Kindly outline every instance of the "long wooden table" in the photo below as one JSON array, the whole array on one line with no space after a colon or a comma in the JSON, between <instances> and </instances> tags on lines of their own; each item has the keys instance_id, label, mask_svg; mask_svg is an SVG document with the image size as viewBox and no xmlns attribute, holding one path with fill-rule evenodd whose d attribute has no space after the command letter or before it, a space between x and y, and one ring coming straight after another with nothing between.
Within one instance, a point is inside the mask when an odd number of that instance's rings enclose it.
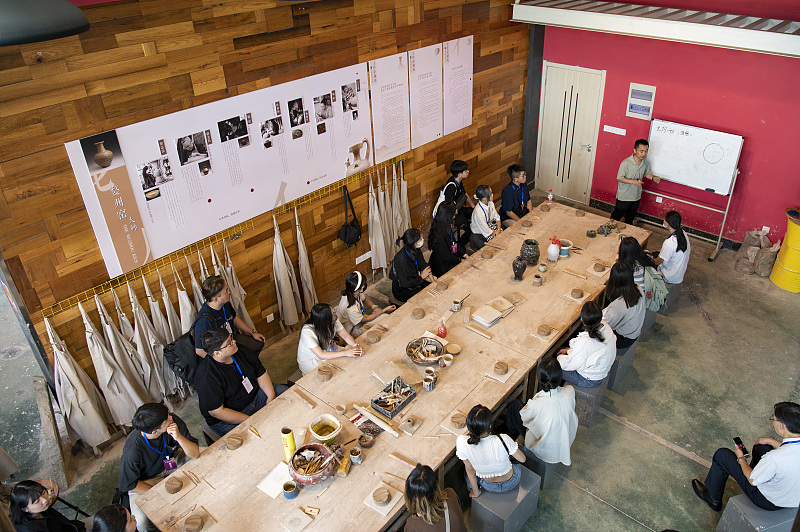
<instances>
[{"instance_id":1,"label":"long wooden table","mask_svg":"<svg viewBox=\"0 0 800 532\"><path fill-rule=\"evenodd\" d=\"M183 472L191 471L202 481L176 501L166 495L163 481L138 499L138 504L162 531L184 531L178 518L205 510L217 521L216 530L282 530L280 523L299 507L319 508L319 514L305 530L384 530L404 510L401 500L384 516L362 502L382 482L401 491L410 468L389 456L394 453L441 470L448 459L453 459L456 436L450 428L450 417L457 412L466 413L478 403L497 411L510 397L526 389L529 375L539 359L558 345L559 339L571 333L582 305L567 298L574 287L584 289L586 301L601 296L607 276L591 272L595 256L609 264L614 262L620 234L587 238L586 230L595 230L608 219L590 214L578 218L574 209L554 203L546 214L538 208L524 218L534 223L529 229L516 224L491 241L494 257L484 260L480 251L445 275L451 286L438 294L425 290L380 322L388 329L377 344L365 347L365 357L336 359L332 379L322 383L313 370L296 384L316 405L312 408L288 391L230 433L244 436L244 446L234 451L226 449L223 438L177 471L186 485L193 485ZM424 368L414 365L405 354L407 343L427 331L434 332L441 318L447 319L447 341L459 344L463 349L450 368L437 368L438 381L434 391L420 391L416 400L403 410L404 419L412 416L423 423L412 437L400 431L399 439L387 433L380 434L372 448L364 451L364 464L353 466L347 478L332 477L319 485L302 488L298 497L287 501L282 496L272 499L255 486L285 457L279 430L291 426L296 434L322 413L335 414L335 405L367 405L383 386L373 371L385 381L399 375L408 383L421 382ZM552 235L568 239L586 251L548 265L545 284L538 288L531 283L537 268L529 267L522 282L514 282L511 264L526 237L538 240L542 262L546 262L547 246ZM523 299L508 316L486 331L473 321L465 323L465 307L475 310L498 296L514 293ZM488 376L497 360L506 362L513 371L505 384ZM348 442L361 432L345 418L339 417L344 427L336 442ZM628 225L621 233L646 241L651 232ZM544 340L533 336L541 322L559 329ZM452 301L468 295L462 311L451 313ZM415 308L425 309L425 318L416 321L411 314ZM488 333L490 340L469 329L467 325ZM585 276L586 280L565 273L565 268ZM251 424L259 431L261 439L247 430Z\"/></svg>"}]
</instances>

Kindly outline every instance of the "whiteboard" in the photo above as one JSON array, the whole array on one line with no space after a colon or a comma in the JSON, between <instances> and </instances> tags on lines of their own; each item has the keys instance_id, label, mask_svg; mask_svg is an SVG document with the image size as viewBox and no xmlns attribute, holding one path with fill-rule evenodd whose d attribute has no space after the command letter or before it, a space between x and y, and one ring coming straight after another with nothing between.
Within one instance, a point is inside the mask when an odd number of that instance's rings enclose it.
<instances>
[{"instance_id":1,"label":"whiteboard","mask_svg":"<svg viewBox=\"0 0 800 532\"><path fill-rule=\"evenodd\" d=\"M650 127L648 160L654 175L680 184L713 192L722 195L729 195L737 168L743 142L742 136L660 120L653 120Z\"/></svg>"}]
</instances>

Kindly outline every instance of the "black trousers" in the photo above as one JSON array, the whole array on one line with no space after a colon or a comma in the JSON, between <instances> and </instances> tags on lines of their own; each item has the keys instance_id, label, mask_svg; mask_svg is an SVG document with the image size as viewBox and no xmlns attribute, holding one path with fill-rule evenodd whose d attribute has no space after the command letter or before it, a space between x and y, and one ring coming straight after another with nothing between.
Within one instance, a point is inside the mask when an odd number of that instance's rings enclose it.
<instances>
[{"instance_id":1,"label":"black trousers","mask_svg":"<svg viewBox=\"0 0 800 532\"><path fill-rule=\"evenodd\" d=\"M619 221L624 216L626 224L633 224L634 219L636 216L641 200L631 201L625 201L617 200L615 208L611 215L611 219Z\"/></svg>"},{"instance_id":2,"label":"black trousers","mask_svg":"<svg viewBox=\"0 0 800 532\"><path fill-rule=\"evenodd\" d=\"M705 480L705 484L712 499L720 502L729 475L737 482L750 501L760 508L771 511L780 509L763 496L756 486L751 485L748 478L744 474L735 454L732 450L725 448L720 448L714 454L711 468ZM750 467L755 467L764 454L774 449L771 445L753 445Z\"/></svg>"},{"instance_id":3,"label":"black trousers","mask_svg":"<svg viewBox=\"0 0 800 532\"><path fill-rule=\"evenodd\" d=\"M392 291L394 298L401 302L405 303L412 297L421 291L431 283L427 281L423 281L422 284L416 287L405 288L401 287L397 281L392 281Z\"/></svg>"},{"instance_id":4,"label":"black trousers","mask_svg":"<svg viewBox=\"0 0 800 532\"><path fill-rule=\"evenodd\" d=\"M471 227L471 218L473 209L468 206L464 206L457 212L454 220L454 224L458 231L458 243L462 248L465 247L469 241L472 234Z\"/></svg>"}]
</instances>

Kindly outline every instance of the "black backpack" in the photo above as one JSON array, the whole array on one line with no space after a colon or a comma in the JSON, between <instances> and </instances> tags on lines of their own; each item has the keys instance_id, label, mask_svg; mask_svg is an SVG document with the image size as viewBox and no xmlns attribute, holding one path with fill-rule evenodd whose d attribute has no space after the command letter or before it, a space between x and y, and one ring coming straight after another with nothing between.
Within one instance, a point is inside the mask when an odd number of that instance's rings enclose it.
<instances>
[{"instance_id":1,"label":"black backpack","mask_svg":"<svg viewBox=\"0 0 800 532\"><path fill-rule=\"evenodd\" d=\"M361 237L361 228L355 213L355 211L346 186L343 186L343 194L344 198L346 219L339 232L339 238L349 247L357 243ZM348 202L353 215L353 222L348 222Z\"/></svg>"},{"instance_id":2,"label":"black backpack","mask_svg":"<svg viewBox=\"0 0 800 532\"><path fill-rule=\"evenodd\" d=\"M194 328L198 319L202 317L207 317L212 321L212 325L216 322L216 317L210 313L204 312L196 317L195 321L190 329L179 337L173 342L166 345L164 349L164 357L175 375L190 385L194 386L195 382L195 376L200 360L200 358L195 351Z\"/></svg>"}]
</instances>

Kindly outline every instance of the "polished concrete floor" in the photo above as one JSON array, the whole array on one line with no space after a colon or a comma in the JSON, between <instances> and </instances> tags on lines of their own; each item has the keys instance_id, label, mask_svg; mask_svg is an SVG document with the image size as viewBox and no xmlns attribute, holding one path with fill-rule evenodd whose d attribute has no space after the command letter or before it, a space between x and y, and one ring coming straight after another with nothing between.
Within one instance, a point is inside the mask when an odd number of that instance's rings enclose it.
<instances>
[{"instance_id":1,"label":"polished concrete floor","mask_svg":"<svg viewBox=\"0 0 800 532\"><path fill-rule=\"evenodd\" d=\"M633 367L615 391L608 391L600 414L591 429L580 427L572 451L572 467L560 466L552 482L540 493L538 509L522 529L528 531L659 531L671 528L682 532L714 530L720 516L695 497L690 482L693 477L704 478L713 452L719 447L731 445L731 437L739 435L749 447L758 436L774 436L768 417L777 401L800 401L800 333L800 296L780 290L767 279L733 272L734 252L724 249L713 264L706 260L714 248L692 238L693 250L681 296L668 316L659 316L656 324L640 340ZM116 486L121 439L108 447L102 459L76 457L70 465L72 484L64 496L92 512L109 502ZM274 381L282 382L294 371L297 336L295 331L268 348L261 354ZM193 398L177 409L196 436L202 421ZM31 432L29 421L21 421L11 438L30 450L38 450L38 440L25 435ZM46 474L45 466L27 457L21 476L33 476ZM644 226L655 231L647 247L657 250L667 234L658 228ZM8 437L8 419L19 417L19 412L3 407L3 438ZM730 483L724 500L741 491ZM4 378L6 391L28 395L18 391ZM7 364L0 359L1 377L6 377ZM386 281L371 288L386 291Z\"/></svg>"}]
</instances>

